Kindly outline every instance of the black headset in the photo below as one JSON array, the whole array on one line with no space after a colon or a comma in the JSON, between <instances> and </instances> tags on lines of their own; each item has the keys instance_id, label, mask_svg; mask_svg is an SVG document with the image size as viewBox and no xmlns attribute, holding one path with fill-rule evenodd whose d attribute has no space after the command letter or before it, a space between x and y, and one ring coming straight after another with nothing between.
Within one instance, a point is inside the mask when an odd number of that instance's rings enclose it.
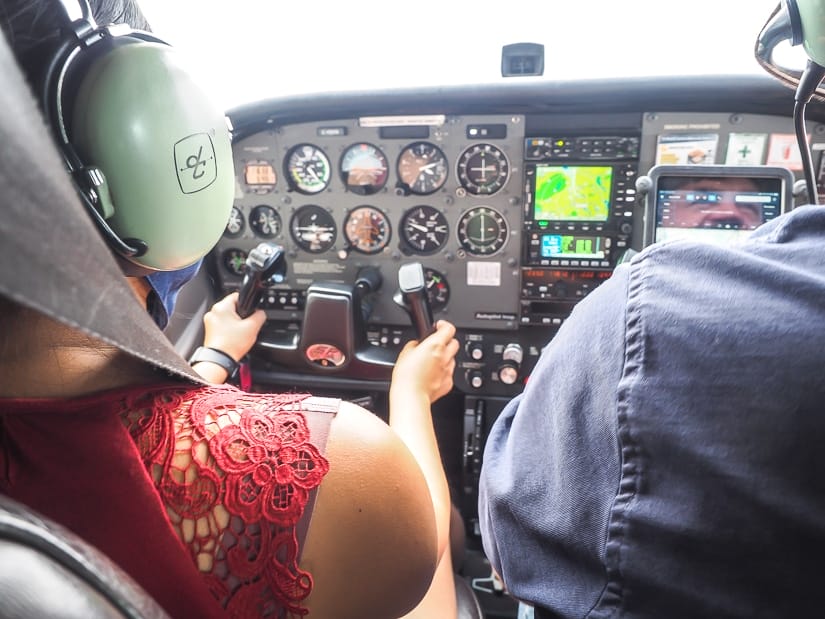
<instances>
[{"instance_id":1,"label":"black headset","mask_svg":"<svg viewBox=\"0 0 825 619\"><path fill-rule=\"evenodd\" d=\"M180 54L162 39L124 24L97 26L87 0L78 0L82 18L72 21L68 10L60 41L47 64L38 93L42 109L83 203L129 276L176 270L193 264L211 250L225 229L233 202L235 182L228 120L184 67Z\"/></svg>"}]
</instances>

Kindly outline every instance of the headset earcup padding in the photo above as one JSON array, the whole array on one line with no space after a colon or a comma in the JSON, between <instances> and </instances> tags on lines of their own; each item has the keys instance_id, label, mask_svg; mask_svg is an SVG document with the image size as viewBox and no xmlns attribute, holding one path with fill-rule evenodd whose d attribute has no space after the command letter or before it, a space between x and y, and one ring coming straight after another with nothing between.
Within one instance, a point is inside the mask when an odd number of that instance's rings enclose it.
<instances>
[{"instance_id":1,"label":"headset earcup padding","mask_svg":"<svg viewBox=\"0 0 825 619\"><path fill-rule=\"evenodd\" d=\"M132 261L154 270L174 270L190 265L206 254L220 238L230 214L234 193L234 172L230 137L225 117L183 67L178 53L170 45L136 41L110 50L94 61L79 82L69 134L72 142L85 167L99 167L107 180L114 204L114 214L107 221L120 237L140 239L148 244L148 252Z\"/></svg>"}]
</instances>

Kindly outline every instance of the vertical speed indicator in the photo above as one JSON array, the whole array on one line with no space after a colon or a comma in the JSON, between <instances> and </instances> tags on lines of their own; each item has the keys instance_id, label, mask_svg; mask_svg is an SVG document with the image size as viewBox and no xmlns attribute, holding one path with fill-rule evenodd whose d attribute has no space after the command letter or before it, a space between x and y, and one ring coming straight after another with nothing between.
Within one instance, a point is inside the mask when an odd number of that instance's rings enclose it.
<instances>
[{"instance_id":1,"label":"vertical speed indicator","mask_svg":"<svg viewBox=\"0 0 825 619\"><path fill-rule=\"evenodd\" d=\"M433 206L421 205L413 208L404 213L400 225L402 238L413 252L422 255L432 254L442 248L447 240L449 229L448 223L444 214Z\"/></svg>"}]
</instances>

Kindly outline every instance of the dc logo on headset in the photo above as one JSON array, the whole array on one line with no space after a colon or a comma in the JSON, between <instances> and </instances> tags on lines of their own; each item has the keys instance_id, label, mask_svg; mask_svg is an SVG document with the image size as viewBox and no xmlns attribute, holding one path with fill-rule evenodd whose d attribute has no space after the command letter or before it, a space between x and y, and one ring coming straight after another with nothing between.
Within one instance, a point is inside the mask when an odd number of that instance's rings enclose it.
<instances>
[{"instance_id":1,"label":"dc logo on headset","mask_svg":"<svg viewBox=\"0 0 825 619\"><path fill-rule=\"evenodd\" d=\"M174 147L174 153L178 180L183 193L190 194L203 190L212 184L217 179L217 168L215 162L215 153L213 144L209 135L205 133L199 133L187 137L177 142Z\"/></svg>"}]
</instances>

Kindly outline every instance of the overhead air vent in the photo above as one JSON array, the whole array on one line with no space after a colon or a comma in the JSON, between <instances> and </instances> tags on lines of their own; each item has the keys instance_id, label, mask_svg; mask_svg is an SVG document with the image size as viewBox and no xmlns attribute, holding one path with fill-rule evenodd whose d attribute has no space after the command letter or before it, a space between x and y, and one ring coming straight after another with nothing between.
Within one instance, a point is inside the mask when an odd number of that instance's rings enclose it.
<instances>
[{"instance_id":1,"label":"overhead air vent","mask_svg":"<svg viewBox=\"0 0 825 619\"><path fill-rule=\"evenodd\" d=\"M515 43L502 46L502 59L501 72L503 77L528 76L539 76L543 75L544 65L544 45L536 43Z\"/></svg>"}]
</instances>

